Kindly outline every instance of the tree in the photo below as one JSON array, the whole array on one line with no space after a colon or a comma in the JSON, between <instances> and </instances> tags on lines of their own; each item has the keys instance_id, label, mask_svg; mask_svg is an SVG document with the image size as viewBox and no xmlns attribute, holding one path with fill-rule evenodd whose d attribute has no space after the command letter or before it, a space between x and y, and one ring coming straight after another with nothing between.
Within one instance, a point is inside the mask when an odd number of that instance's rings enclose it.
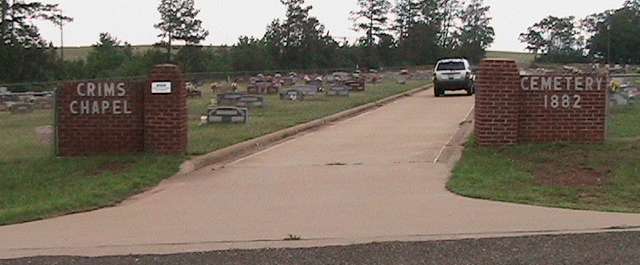
<instances>
[{"instance_id":1,"label":"tree","mask_svg":"<svg viewBox=\"0 0 640 265\"><path fill-rule=\"evenodd\" d=\"M117 38L112 36L108 33L100 33L98 42L94 44L92 49L87 56L86 61L86 67L88 72L89 78L109 78L124 75L124 73L120 72L123 65L133 58L133 54L131 45L127 43L122 44Z\"/></svg>"},{"instance_id":2,"label":"tree","mask_svg":"<svg viewBox=\"0 0 640 265\"><path fill-rule=\"evenodd\" d=\"M21 1L9 3L9 0L0 0L0 77L0 81L5 82L16 82L30 80L45 80L51 78L58 63L54 53L49 52L50 45L42 39L38 29L33 23L34 20L43 20L52 22L65 21L71 21L71 18L62 15L57 4L44 4L40 2L33 1L29 2Z\"/></svg>"},{"instance_id":3,"label":"tree","mask_svg":"<svg viewBox=\"0 0 640 265\"><path fill-rule=\"evenodd\" d=\"M640 63L640 32L640 1L627 1L622 8L615 10L610 10L592 15L583 20L582 23L591 36L586 43L589 50L589 55L596 60L604 62L627 63Z\"/></svg>"},{"instance_id":4,"label":"tree","mask_svg":"<svg viewBox=\"0 0 640 265\"><path fill-rule=\"evenodd\" d=\"M171 62L173 40L184 41L187 45L198 44L209 36L209 32L202 27L202 21L196 18L200 12L195 6L194 0L161 0L158 10L161 17L161 21L153 26L162 32L157 36L160 37L167 47L167 58Z\"/></svg>"},{"instance_id":5,"label":"tree","mask_svg":"<svg viewBox=\"0 0 640 265\"><path fill-rule=\"evenodd\" d=\"M399 40L406 39L411 28L416 26L420 19L421 5L417 0L397 0L395 8L392 10L396 18L393 25L392 29L396 34Z\"/></svg>"},{"instance_id":6,"label":"tree","mask_svg":"<svg viewBox=\"0 0 640 265\"><path fill-rule=\"evenodd\" d=\"M521 42L526 43L529 50L543 53L544 60L556 62L575 62L584 61L584 37L580 33L576 24L575 17L571 16L561 18L559 17L550 16L528 28L526 33L521 33L520 38Z\"/></svg>"},{"instance_id":7,"label":"tree","mask_svg":"<svg viewBox=\"0 0 640 265\"><path fill-rule=\"evenodd\" d=\"M474 62L478 62L485 56L487 48L493 43L495 34L493 27L490 26L491 18L487 16L490 9L490 6L485 6L483 0L472 0L461 13L461 20L462 24L458 29L455 35L456 41L457 42L456 47L457 54L467 58Z\"/></svg>"},{"instance_id":8,"label":"tree","mask_svg":"<svg viewBox=\"0 0 640 265\"><path fill-rule=\"evenodd\" d=\"M624 4L624 8L627 8L634 11L639 12L640 12L640 0L626 0Z\"/></svg>"},{"instance_id":9,"label":"tree","mask_svg":"<svg viewBox=\"0 0 640 265\"><path fill-rule=\"evenodd\" d=\"M233 46L230 53L232 60L233 69L237 71L255 71L271 69L273 68L272 64L272 59L264 42L258 39L243 36L239 38L238 43Z\"/></svg>"},{"instance_id":10,"label":"tree","mask_svg":"<svg viewBox=\"0 0 640 265\"><path fill-rule=\"evenodd\" d=\"M459 16L459 11L461 8L461 4L459 0L421 0L420 4L422 8L422 18L423 22L437 32L438 45L444 49L450 49L453 42L453 37L452 35L455 23Z\"/></svg>"},{"instance_id":11,"label":"tree","mask_svg":"<svg viewBox=\"0 0 640 265\"><path fill-rule=\"evenodd\" d=\"M358 0L358 5L361 10L351 11L352 19L354 22L354 26L357 31L364 31L366 35L365 34L364 44L368 47L373 47L377 39L378 39L384 34L386 34L388 17L391 7L391 3L387 0Z\"/></svg>"},{"instance_id":12,"label":"tree","mask_svg":"<svg viewBox=\"0 0 640 265\"><path fill-rule=\"evenodd\" d=\"M409 29L406 39L400 40L399 46L400 54L404 64L420 65L433 64L440 56L442 48L438 44L437 39L438 31L431 25L429 25L424 22L419 22L417 25Z\"/></svg>"},{"instance_id":13,"label":"tree","mask_svg":"<svg viewBox=\"0 0 640 265\"><path fill-rule=\"evenodd\" d=\"M337 43L333 40L318 19L309 15L312 6L306 6L304 0L280 0L287 8L286 15L286 19L282 21L276 19L267 27L267 31L263 38L264 43L270 55L274 59L276 67L288 69L297 68L309 68L328 67L331 59L323 55L329 50L337 47Z\"/></svg>"}]
</instances>

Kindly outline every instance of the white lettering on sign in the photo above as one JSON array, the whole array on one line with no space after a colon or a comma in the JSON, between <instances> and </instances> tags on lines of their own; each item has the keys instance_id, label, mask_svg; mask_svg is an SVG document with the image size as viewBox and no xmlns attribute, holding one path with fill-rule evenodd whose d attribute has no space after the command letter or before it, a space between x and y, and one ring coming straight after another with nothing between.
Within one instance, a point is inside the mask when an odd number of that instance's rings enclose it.
<instances>
[{"instance_id":1,"label":"white lettering on sign","mask_svg":"<svg viewBox=\"0 0 640 265\"><path fill-rule=\"evenodd\" d=\"M590 91L601 91L606 88L602 86L605 80L605 77L583 76L523 76L521 79L521 89L524 91L550 91L559 92L562 94L544 94L544 109L582 109L582 96L579 92Z\"/></svg>"},{"instance_id":2,"label":"white lettering on sign","mask_svg":"<svg viewBox=\"0 0 640 265\"><path fill-rule=\"evenodd\" d=\"M605 77L577 76L557 77L535 76L523 76L521 79L521 89L525 91L579 91L577 92L586 91L602 91L603 87L602 86L604 80L605 82Z\"/></svg>"},{"instance_id":3,"label":"white lettering on sign","mask_svg":"<svg viewBox=\"0 0 640 265\"><path fill-rule=\"evenodd\" d=\"M76 92L77 96L89 99L72 101L69 105L69 111L75 115L99 115L103 114L126 115L133 113L127 100L122 98L127 95L126 84L123 82L85 82L83 83L78 83L76 87Z\"/></svg>"},{"instance_id":4,"label":"white lettering on sign","mask_svg":"<svg viewBox=\"0 0 640 265\"><path fill-rule=\"evenodd\" d=\"M580 109L582 108L581 104L582 98L580 95L571 95L565 94L563 95L544 95L544 105L545 109L550 109L548 108L557 109L561 108L566 109Z\"/></svg>"}]
</instances>

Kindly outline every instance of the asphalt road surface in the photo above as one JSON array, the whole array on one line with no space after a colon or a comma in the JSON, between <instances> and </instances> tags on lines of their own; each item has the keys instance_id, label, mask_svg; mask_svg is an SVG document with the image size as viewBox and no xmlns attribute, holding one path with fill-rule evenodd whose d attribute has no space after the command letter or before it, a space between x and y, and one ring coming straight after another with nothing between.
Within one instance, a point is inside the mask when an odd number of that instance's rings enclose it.
<instances>
[{"instance_id":1,"label":"asphalt road surface","mask_svg":"<svg viewBox=\"0 0 640 265\"><path fill-rule=\"evenodd\" d=\"M92 265L96 264L105 265L206 265L243 264L257 265L262 264L323 264L361 264L372 265L393 264L476 265L517 265L521 264L534 265L605 265L640 264L640 232L620 232L612 233L550 236L538 236L511 238L422 242L399 242L379 243L341 247L331 247L296 249L233 250L170 255L128 256L118 256L94 258L64 257L42 257L0 261L0 265L22 265L26 264L37 265Z\"/></svg>"}]
</instances>

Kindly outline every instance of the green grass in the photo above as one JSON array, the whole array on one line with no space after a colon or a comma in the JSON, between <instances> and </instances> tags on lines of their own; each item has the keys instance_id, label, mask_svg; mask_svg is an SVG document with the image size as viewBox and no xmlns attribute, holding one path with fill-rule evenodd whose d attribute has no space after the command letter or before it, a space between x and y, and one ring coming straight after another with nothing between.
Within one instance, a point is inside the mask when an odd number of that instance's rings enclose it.
<instances>
[{"instance_id":1,"label":"green grass","mask_svg":"<svg viewBox=\"0 0 640 265\"><path fill-rule=\"evenodd\" d=\"M77 212L95 209L116 204L131 196L144 191L173 175L179 170L179 165L190 157L160 156L145 155L137 156L111 156L84 158L53 158L53 146L38 142L35 127L53 125L53 116L51 112L37 111L31 114L16 115L0 112L0 225L17 223ZM244 125L218 125L198 126L200 114L205 111L211 96L210 91L205 91L205 98L189 100L191 126L190 135L189 155L200 155L269 133L402 92L426 84L426 82L413 82L406 86L396 85L393 81L372 87L365 93L354 94L352 98L324 98L302 102L284 102L274 97L269 97L267 108L251 112L251 123Z\"/></svg>"},{"instance_id":2,"label":"green grass","mask_svg":"<svg viewBox=\"0 0 640 265\"><path fill-rule=\"evenodd\" d=\"M497 58L512 59L516 61L521 67L531 65L534 61L534 55L530 53L520 52L516 52L494 51L487 51L486 57L489 58Z\"/></svg>"},{"instance_id":3,"label":"green grass","mask_svg":"<svg viewBox=\"0 0 640 265\"><path fill-rule=\"evenodd\" d=\"M615 118L610 121L610 135L612 139L621 138L627 138L640 137L640 104L636 103L637 104L625 107L618 107L614 109L615 113Z\"/></svg>"},{"instance_id":4,"label":"green grass","mask_svg":"<svg viewBox=\"0 0 640 265\"><path fill-rule=\"evenodd\" d=\"M640 213L640 137L640 124L637 119L640 115L640 105L614 108L610 131L611 136L608 143L597 145L557 144L530 144L501 148L482 148L477 146L473 140L468 143L462 159L454 170L453 176L448 185L449 190L461 195L475 198L563 208ZM566 176L584 176L585 172L602 177L602 183L562 183Z\"/></svg>"}]
</instances>

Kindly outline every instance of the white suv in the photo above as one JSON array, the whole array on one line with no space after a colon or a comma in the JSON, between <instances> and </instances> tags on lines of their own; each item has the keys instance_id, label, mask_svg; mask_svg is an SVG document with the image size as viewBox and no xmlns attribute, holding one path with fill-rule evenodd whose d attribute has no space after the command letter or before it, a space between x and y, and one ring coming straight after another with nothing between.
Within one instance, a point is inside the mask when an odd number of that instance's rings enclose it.
<instances>
[{"instance_id":1,"label":"white suv","mask_svg":"<svg viewBox=\"0 0 640 265\"><path fill-rule=\"evenodd\" d=\"M434 70L434 93L436 97L444 96L446 91L465 90L468 95L473 95L475 92L474 76L471 71L469 62L465 59L443 59L438 62Z\"/></svg>"}]
</instances>

